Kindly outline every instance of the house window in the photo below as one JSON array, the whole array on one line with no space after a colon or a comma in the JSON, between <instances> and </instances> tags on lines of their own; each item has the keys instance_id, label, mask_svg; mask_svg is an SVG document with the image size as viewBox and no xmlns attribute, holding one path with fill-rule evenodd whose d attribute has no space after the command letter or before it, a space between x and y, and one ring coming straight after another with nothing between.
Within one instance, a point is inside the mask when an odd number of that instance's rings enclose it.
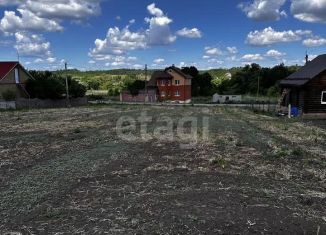
<instances>
[{"instance_id":1,"label":"house window","mask_svg":"<svg viewBox=\"0 0 326 235\"><path fill-rule=\"evenodd\" d=\"M175 80L175 85L178 85L176 86L180 85L180 80Z\"/></svg>"},{"instance_id":2,"label":"house window","mask_svg":"<svg viewBox=\"0 0 326 235\"><path fill-rule=\"evenodd\" d=\"M161 80L161 86L165 86L165 80Z\"/></svg>"},{"instance_id":3,"label":"house window","mask_svg":"<svg viewBox=\"0 0 326 235\"><path fill-rule=\"evenodd\" d=\"M165 97L166 96L165 91L162 91L161 93L161 97Z\"/></svg>"},{"instance_id":4,"label":"house window","mask_svg":"<svg viewBox=\"0 0 326 235\"><path fill-rule=\"evenodd\" d=\"M175 96L178 97L180 96L180 94L179 90L176 90L175 92Z\"/></svg>"},{"instance_id":5,"label":"house window","mask_svg":"<svg viewBox=\"0 0 326 235\"><path fill-rule=\"evenodd\" d=\"M20 83L20 79L19 72L18 68L15 68L14 72L15 74L15 83L18 84Z\"/></svg>"},{"instance_id":6,"label":"house window","mask_svg":"<svg viewBox=\"0 0 326 235\"><path fill-rule=\"evenodd\" d=\"M321 100L321 104L326 104L326 91L323 91L322 94Z\"/></svg>"}]
</instances>

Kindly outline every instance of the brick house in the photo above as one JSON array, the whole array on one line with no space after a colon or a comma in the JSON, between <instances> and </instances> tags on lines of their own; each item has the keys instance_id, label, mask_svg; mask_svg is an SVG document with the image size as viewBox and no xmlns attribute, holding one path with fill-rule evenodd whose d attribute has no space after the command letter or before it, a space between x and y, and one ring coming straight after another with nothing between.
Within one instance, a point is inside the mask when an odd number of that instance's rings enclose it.
<instances>
[{"instance_id":1,"label":"brick house","mask_svg":"<svg viewBox=\"0 0 326 235\"><path fill-rule=\"evenodd\" d=\"M183 103L190 103L192 96L191 89L192 91L192 77L184 73L178 67L172 66L167 68L163 71L158 71L154 72L150 80L147 85L148 89L156 89L157 91L158 100L162 102L165 101L173 101Z\"/></svg>"},{"instance_id":2,"label":"brick house","mask_svg":"<svg viewBox=\"0 0 326 235\"><path fill-rule=\"evenodd\" d=\"M29 96L26 90L25 91L25 86L28 79L33 79L32 77L24 68L19 62L0 62L0 99L2 98L2 94L7 91L11 91L15 93L17 99L18 98L28 98Z\"/></svg>"}]
</instances>

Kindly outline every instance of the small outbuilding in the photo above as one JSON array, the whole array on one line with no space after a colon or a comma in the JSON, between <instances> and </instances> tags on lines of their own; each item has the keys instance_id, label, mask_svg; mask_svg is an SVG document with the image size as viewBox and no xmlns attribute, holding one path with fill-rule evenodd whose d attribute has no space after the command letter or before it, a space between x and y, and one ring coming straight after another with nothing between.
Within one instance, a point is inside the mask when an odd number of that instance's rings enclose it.
<instances>
[{"instance_id":1,"label":"small outbuilding","mask_svg":"<svg viewBox=\"0 0 326 235\"><path fill-rule=\"evenodd\" d=\"M15 94L16 98L28 98L29 96L25 88L26 83L28 79L33 79L32 77L24 68L19 62L0 62L0 99L1 99L4 93L9 91Z\"/></svg>"},{"instance_id":2,"label":"small outbuilding","mask_svg":"<svg viewBox=\"0 0 326 235\"><path fill-rule=\"evenodd\" d=\"M282 89L282 95L281 106L287 107L289 104L293 107L297 107L303 114L309 114L326 113L326 54L317 57L311 61L307 61L306 65L279 83Z\"/></svg>"}]
</instances>

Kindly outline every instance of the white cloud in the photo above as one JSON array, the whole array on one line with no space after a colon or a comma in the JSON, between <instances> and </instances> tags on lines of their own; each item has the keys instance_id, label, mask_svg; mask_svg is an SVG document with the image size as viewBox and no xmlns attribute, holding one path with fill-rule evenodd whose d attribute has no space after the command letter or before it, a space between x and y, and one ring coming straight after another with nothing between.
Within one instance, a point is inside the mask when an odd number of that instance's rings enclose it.
<instances>
[{"instance_id":1,"label":"white cloud","mask_svg":"<svg viewBox=\"0 0 326 235\"><path fill-rule=\"evenodd\" d=\"M266 54L265 56L268 57L275 58L279 58L286 55L286 53L278 52L280 51L275 50L271 49L273 50L269 50Z\"/></svg>"},{"instance_id":2,"label":"white cloud","mask_svg":"<svg viewBox=\"0 0 326 235\"><path fill-rule=\"evenodd\" d=\"M308 59L311 60L316 59L314 58L318 57L318 55L310 54L312 55L308 55ZM305 60L304 62L306 62Z\"/></svg>"},{"instance_id":3,"label":"white cloud","mask_svg":"<svg viewBox=\"0 0 326 235\"><path fill-rule=\"evenodd\" d=\"M237 61L238 61L240 60L236 57L238 56L233 55L228 57L227 56L226 60L234 62Z\"/></svg>"},{"instance_id":4,"label":"white cloud","mask_svg":"<svg viewBox=\"0 0 326 235\"><path fill-rule=\"evenodd\" d=\"M178 31L177 30L177 35L182 37L191 38L200 38L202 37L202 33L199 29L195 28L192 29L184 28L182 29Z\"/></svg>"},{"instance_id":5,"label":"white cloud","mask_svg":"<svg viewBox=\"0 0 326 235\"><path fill-rule=\"evenodd\" d=\"M245 12L248 18L258 21L262 21L279 20L281 16L282 16L286 17L287 15L285 11L281 11L280 8L285 4L286 0L255 0L252 2L248 3L243 3L239 4L239 8L244 12Z\"/></svg>"},{"instance_id":6,"label":"white cloud","mask_svg":"<svg viewBox=\"0 0 326 235\"><path fill-rule=\"evenodd\" d=\"M275 31L273 28L269 27L261 31L257 30L249 33L246 40L248 44L256 46L263 46L270 45L283 42L287 42L300 41L302 38L302 36L307 36L312 35L311 31L298 30L294 31L291 30L287 31Z\"/></svg>"},{"instance_id":7,"label":"white cloud","mask_svg":"<svg viewBox=\"0 0 326 235\"><path fill-rule=\"evenodd\" d=\"M36 59L32 62L38 64L39 63L43 63L45 61L42 59L38 58Z\"/></svg>"},{"instance_id":8,"label":"white cloud","mask_svg":"<svg viewBox=\"0 0 326 235\"><path fill-rule=\"evenodd\" d=\"M117 27L111 28L109 29L105 39L95 39L95 47L89 52L89 56L93 58L93 60L111 60L113 56L120 55L124 55L128 51L136 50L141 49L145 49L151 46L172 44L176 40L176 36L172 35L170 29L169 24L172 23L172 19L168 18L161 9L157 8L154 3L147 7L148 12L153 16L150 18L145 18L145 21L149 24L149 28L145 30L141 30L133 32L129 30L129 24L123 29L121 30ZM128 23L131 24L135 22L135 20L132 20Z\"/></svg>"},{"instance_id":9,"label":"white cloud","mask_svg":"<svg viewBox=\"0 0 326 235\"><path fill-rule=\"evenodd\" d=\"M242 59L252 61L257 61L265 59L259 54L247 54L243 56Z\"/></svg>"},{"instance_id":10,"label":"white cloud","mask_svg":"<svg viewBox=\"0 0 326 235\"><path fill-rule=\"evenodd\" d=\"M237 54L238 52L238 51L237 47L227 47L228 52L231 54Z\"/></svg>"},{"instance_id":11,"label":"white cloud","mask_svg":"<svg viewBox=\"0 0 326 235\"><path fill-rule=\"evenodd\" d=\"M111 55L99 59L97 58L94 59L89 61L90 64L94 64L98 61L105 61L105 66L109 67L122 68L133 67L134 63L137 59L137 57L131 56L123 56L119 55L113 56L115 55Z\"/></svg>"},{"instance_id":12,"label":"white cloud","mask_svg":"<svg viewBox=\"0 0 326 235\"><path fill-rule=\"evenodd\" d=\"M142 32L131 32L128 27L127 27L122 30L116 27L109 29L106 37L104 40L98 39L95 40L95 48L90 51L89 55L95 59L99 59L100 60L104 57L108 55L119 55L123 54L127 51L139 49L143 49L147 47L147 40L146 35Z\"/></svg>"},{"instance_id":13,"label":"white cloud","mask_svg":"<svg viewBox=\"0 0 326 235\"><path fill-rule=\"evenodd\" d=\"M292 0L291 9L291 11L295 18L296 18L303 21L315 23L316 22L322 23L326 23L326 13L325 15L326 9L326 1L324 0Z\"/></svg>"},{"instance_id":14,"label":"white cloud","mask_svg":"<svg viewBox=\"0 0 326 235\"><path fill-rule=\"evenodd\" d=\"M101 0L55 0L57 1L49 0L27 0L25 4L21 4L26 8L41 17L52 19L63 19L82 20L87 18L91 16L98 15L101 11L100 4Z\"/></svg>"},{"instance_id":15,"label":"white cloud","mask_svg":"<svg viewBox=\"0 0 326 235\"><path fill-rule=\"evenodd\" d=\"M138 58L133 56L130 56L125 60L130 61L137 61Z\"/></svg>"},{"instance_id":16,"label":"white cloud","mask_svg":"<svg viewBox=\"0 0 326 235\"><path fill-rule=\"evenodd\" d=\"M20 1L22 0L1 0L0 2L0 6L6 6L17 5L22 2Z\"/></svg>"},{"instance_id":17,"label":"white cloud","mask_svg":"<svg viewBox=\"0 0 326 235\"><path fill-rule=\"evenodd\" d=\"M157 60L156 58L153 62L158 65L159 64L163 64L165 61L165 59L159 58Z\"/></svg>"},{"instance_id":18,"label":"white cloud","mask_svg":"<svg viewBox=\"0 0 326 235\"><path fill-rule=\"evenodd\" d=\"M309 47L317 47L326 45L326 39L324 38L316 37L312 37L314 38L309 38L304 40L303 43L304 46Z\"/></svg>"},{"instance_id":19,"label":"white cloud","mask_svg":"<svg viewBox=\"0 0 326 235\"><path fill-rule=\"evenodd\" d=\"M13 33L21 31L50 31L48 32L62 31L63 27L59 25L56 21L43 18L40 17L28 10L18 9L16 10L22 15L20 16L16 15L16 13L12 11L5 11L4 13L4 17L1 19L0 24L0 30L1 30L6 33Z\"/></svg>"},{"instance_id":20,"label":"white cloud","mask_svg":"<svg viewBox=\"0 0 326 235\"><path fill-rule=\"evenodd\" d=\"M155 3L152 4L150 4L147 8L148 12L153 16L150 18L145 18L145 22L149 23L149 29L146 31L148 39L148 44L151 45L167 45L172 43L176 40L176 36L172 35L169 25L174 21L168 17L164 14L162 10L156 7Z\"/></svg>"},{"instance_id":21,"label":"white cloud","mask_svg":"<svg viewBox=\"0 0 326 235\"><path fill-rule=\"evenodd\" d=\"M209 56L214 56L221 55L223 54L221 50L218 48L205 47L205 54Z\"/></svg>"},{"instance_id":22,"label":"white cloud","mask_svg":"<svg viewBox=\"0 0 326 235\"><path fill-rule=\"evenodd\" d=\"M53 63L57 60L52 55L50 43L44 40L44 38L40 35L27 33L17 32L19 33L15 33L16 43L15 47L21 56L32 57L37 57L36 61L40 62L40 60L45 60L50 63Z\"/></svg>"},{"instance_id":23,"label":"white cloud","mask_svg":"<svg viewBox=\"0 0 326 235\"><path fill-rule=\"evenodd\" d=\"M210 59L206 62L214 64L219 64L220 65L224 63L224 61L219 60L215 58L211 59Z\"/></svg>"},{"instance_id":24,"label":"white cloud","mask_svg":"<svg viewBox=\"0 0 326 235\"><path fill-rule=\"evenodd\" d=\"M155 3L153 3L149 5L148 4L147 9L151 15L154 15L158 17L162 17L164 14L162 10L156 7Z\"/></svg>"},{"instance_id":25,"label":"white cloud","mask_svg":"<svg viewBox=\"0 0 326 235\"><path fill-rule=\"evenodd\" d=\"M145 67L143 65L139 64L135 64L131 66L135 69L142 69Z\"/></svg>"},{"instance_id":26,"label":"white cloud","mask_svg":"<svg viewBox=\"0 0 326 235\"><path fill-rule=\"evenodd\" d=\"M50 57L45 60L49 63L54 63L58 60L54 57Z\"/></svg>"}]
</instances>

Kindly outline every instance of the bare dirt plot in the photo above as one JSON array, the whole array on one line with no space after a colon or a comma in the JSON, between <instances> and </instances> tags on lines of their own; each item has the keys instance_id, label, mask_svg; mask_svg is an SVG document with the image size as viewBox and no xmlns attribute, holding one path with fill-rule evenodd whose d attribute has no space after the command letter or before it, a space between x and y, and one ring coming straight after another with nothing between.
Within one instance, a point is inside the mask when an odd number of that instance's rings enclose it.
<instances>
[{"instance_id":1,"label":"bare dirt plot","mask_svg":"<svg viewBox=\"0 0 326 235\"><path fill-rule=\"evenodd\" d=\"M26 234L230 234L326 234L325 140L326 130L317 125L308 125L301 122L254 114L242 109L221 108L205 109L190 107L171 108L167 107L97 106L85 108L34 111L28 112L0 112L0 219L0 233L19 232ZM173 118L175 131L180 117L195 116L200 124L204 116L209 118L210 138L184 149L185 140L176 136L172 141L138 137L132 141L123 140L116 135L116 123L121 116L138 118L143 110L154 119L148 125L149 133L162 124L159 120L161 116ZM204 132L199 124L199 136Z\"/></svg>"}]
</instances>

